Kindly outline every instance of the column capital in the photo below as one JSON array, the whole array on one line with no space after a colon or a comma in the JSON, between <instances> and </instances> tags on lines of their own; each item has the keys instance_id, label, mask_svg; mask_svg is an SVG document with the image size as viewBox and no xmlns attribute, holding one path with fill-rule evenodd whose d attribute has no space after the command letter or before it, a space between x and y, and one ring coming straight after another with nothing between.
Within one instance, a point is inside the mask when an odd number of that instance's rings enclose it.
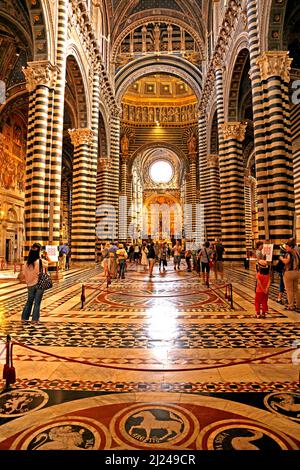
<instances>
[{"instance_id":1,"label":"column capital","mask_svg":"<svg viewBox=\"0 0 300 470\"><path fill-rule=\"evenodd\" d=\"M213 67L215 71L221 71L223 72L224 67L224 63L222 59L219 55L216 55L216 56L213 61Z\"/></svg>"},{"instance_id":2,"label":"column capital","mask_svg":"<svg viewBox=\"0 0 300 470\"><path fill-rule=\"evenodd\" d=\"M221 125L223 132L224 139L231 139L229 138L235 139L241 142L243 141L245 137L245 133L247 125L247 123L237 122L228 122Z\"/></svg>"},{"instance_id":3,"label":"column capital","mask_svg":"<svg viewBox=\"0 0 300 470\"><path fill-rule=\"evenodd\" d=\"M114 104L115 105L112 105L110 109L111 115L113 117L117 118L121 118L122 112L122 108Z\"/></svg>"},{"instance_id":4,"label":"column capital","mask_svg":"<svg viewBox=\"0 0 300 470\"><path fill-rule=\"evenodd\" d=\"M218 168L219 166L219 155L215 154L208 154L207 157L207 162L208 168Z\"/></svg>"},{"instance_id":5,"label":"column capital","mask_svg":"<svg viewBox=\"0 0 300 470\"><path fill-rule=\"evenodd\" d=\"M70 129L68 130L71 140L71 141L75 148L83 144L90 145L93 143L93 131L87 128L81 128L77 129Z\"/></svg>"},{"instance_id":6,"label":"column capital","mask_svg":"<svg viewBox=\"0 0 300 470\"><path fill-rule=\"evenodd\" d=\"M264 53L256 59L256 64L260 67L261 80L266 80L271 77L276 76L280 76L288 84L290 80L290 73L292 60L289 56L289 51L269 51Z\"/></svg>"},{"instance_id":7,"label":"column capital","mask_svg":"<svg viewBox=\"0 0 300 470\"><path fill-rule=\"evenodd\" d=\"M188 156L189 163L192 164L197 162L197 152L193 153L189 153Z\"/></svg>"},{"instance_id":8,"label":"column capital","mask_svg":"<svg viewBox=\"0 0 300 470\"><path fill-rule=\"evenodd\" d=\"M49 61L31 61L33 62L28 62L27 67L23 67L22 71L25 77L27 90L30 92L34 90L38 85L43 86L50 88L55 88L56 84L58 70L57 66L55 66Z\"/></svg>"},{"instance_id":9,"label":"column capital","mask_svg":"<svg viewBox=\"0 0 300 470\"><path fill-rule=\"evenodd\" d=\"M121 163L126 163L126 165L128 161L130 156L128 153L121 153L120 155Z\"/></svg>"}]
</instances>

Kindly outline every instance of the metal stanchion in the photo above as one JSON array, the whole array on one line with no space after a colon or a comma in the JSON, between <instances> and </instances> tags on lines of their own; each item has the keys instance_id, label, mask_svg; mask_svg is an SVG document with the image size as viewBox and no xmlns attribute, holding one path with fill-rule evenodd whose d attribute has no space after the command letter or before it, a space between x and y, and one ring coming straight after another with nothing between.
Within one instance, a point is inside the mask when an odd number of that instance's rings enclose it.
<instances>
[{"instance_id":1,"label":"metal stanchion","mask_svg":"<svg viewBox=\"0 0 300 470\"><path fill-rule=\"evenodd\" d=\"M3 372L3 378L5 381L5 385L3 391L7 391L11 388L10 385L16 382L16 377L15 368L13 367L12 350L11 338L10 335L7 335L6 348L6 361L4 365Z\"/></svg>"},{"instance_id":2,"label":"metal stanchion","mask_svg":"<svg viewBox=\"0 0 300 470\"><path fill-rule=\"evenodd\" d=\"M230 296L231 306L232 310L234 308L233 301L233 287L231 283L230 285Z\"/></svg>"},{"instance_id":3,"label":"metal stanchion","mask_svg":"<svg viewBox=\"0 0 300 470\"><path fill-rule=\"evenodd\" d=\"M86 285L82 284L81 302L81 309L83 309L86 298L85 295L85 286Z\"/></svg>"}]
</instances>

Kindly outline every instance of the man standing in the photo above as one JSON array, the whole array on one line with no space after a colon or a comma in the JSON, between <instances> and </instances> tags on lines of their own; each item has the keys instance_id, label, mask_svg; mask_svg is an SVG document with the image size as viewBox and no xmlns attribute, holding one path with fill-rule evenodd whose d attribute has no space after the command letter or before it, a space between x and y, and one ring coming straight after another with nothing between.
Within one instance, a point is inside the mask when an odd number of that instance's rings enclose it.
<instances>
[{"instance_id":1,"label":"man standing","mask_svg":"<svg viewBox=\"0 0 300 470\"><path fill-rule=\"evenodd\" d=\"M61 271L66 269L66 259L67 255L69 252L69 248L67 243L65 243L59 247L59 263Z\"/></svg>"},{"instance_id":2,"label":"man standing","mask_svg":"<svg viewBox=\"0 0 300 470\"><path fill-rule=\"evenodd\" d=\"M174 270L176 270L176 265L179 272L180 268L181 254L182 248L180 244L178 239L176 242L173 248L172 249L173 254L174 258Z\"/></svg>"},{"instance_id":3,"label":"man standing","mask_svg":"<svg viewBox=\"0 0 300 470\"><path fill-rule=\"evenodd\" d=\"M221 240L217 240L217 243L215 247L215 263L214 265L215 279L218 280L218 273L219 271L220 275L222 281L224 280L223 261L223 256L225 252L225 248L222 244Z\"/></svg>"}]
</instances>

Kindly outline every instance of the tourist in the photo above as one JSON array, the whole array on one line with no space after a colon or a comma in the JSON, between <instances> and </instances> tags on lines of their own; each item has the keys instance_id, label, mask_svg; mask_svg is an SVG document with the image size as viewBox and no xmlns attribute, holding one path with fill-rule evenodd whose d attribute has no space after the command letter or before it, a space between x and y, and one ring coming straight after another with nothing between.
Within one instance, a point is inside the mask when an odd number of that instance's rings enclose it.
<instances>
[{"instance_id":1,"label":"tourist","mask_svg":"<svg viewBox=\"0 0 300 470\"><path fill-rule=\"evenodd\" d=\"M256 277L255 304L256 318L265 318L268 311L268 300L270 284L270 275L269 271L270 271L267 261L260 259L257 264L258 269Z\"/></svg>"},{"instance_id":2,"label":"tourist","mask_svg":"<svg viewBox=\"0 0 300 470\"><path fill-rule=\"evenodd\" d=\"M117 257L116 253L118 249L116 242L112 242L109 248L109 257L110 273L112 278L115 279L117 278Z\"/></svg>"},{"instance_id":3,"label":"tourist","mask_svg":"<svg viewBox=\"0 0 300 470\"><path fill-rule=\"evenodd\" d=\"M285 243L286 251L286 255L279 258L285 265L285 269L283 278L286 291L287 291L288 305L286 309L291 311L295 309L294 303L296 300L296 311L300 312L300 295L298 283L300 275L299 269L300 267L300 255L297 249L295 249L295 240L290 240Z\"/></svg>"},{"instance_id":4,"label":"tourist","mask_svg":"<svg viewBox=\"0 0 300 470\"><path fill-rule=\"evenodd\" d=\"M134 260L134 246L135 245L131 244L128 251L129 261L131 264Z\"/></svg>"},{"instance_id":5,"label":"tourist","mask_svg":"<svg viewBox=\"0 0 300 470\"><path fill-rule=\"evenodd\" d=\"M159 259L160 245L158 241L157 240L154 246L155 253L155 257L156 261L159 261Z\"/></svg>"},{"instance_id":6,"label":"tourist","mask_svg":"<svg viewBox=\"0 0 300 470\"><path fill-rule=\"evenodd\" d=\"M104 274L106 278L110 276L109 265L109 254L110 242L106 242L105 246L104 247L101 252L102 261L101 264L104 270Z\"/></svg>"},{"instance_id":7,"label":"tourist","mask_svg":"<svg viewBox=\"0 0 300 470\"><path fill-rule=\"evenodd\" d=\"M28 296L27 301L24 307L21 318L22 322L27 322L29 319L32 312L32 322L35 324L39 323L40 313L40 308L44 290L37 285L38 283L39 273L42 269L46 270L48 267L48 263L50 260L46 252L45 253L46 259L40 259L40 249L36 246L29 251L27 262L25 264L23 271L24 278L27 285L28 291Z\"/></svg>"},{"instance_id":8,"label":"tourist","mask_svg":"<svg viewBox=\"0 0 300 470\"><path fill-rule=\"evenodd\" d=\"M139 245L137 241L134 246L134 262L135 260L136 264L138 264L140 260L141 254L140 246Z\"/></svg>"},{"instance_id":9,"label":"tourist","mask_svg":"<svg viewBox=\"0 0 300 470\"><path fill-rule=\"evenodd\" d=\"M262 241L258 241L256 245L256 270L258 273L258 261L261 260L266 260L266 256L263 253L263 243Z\"/></svg>"},{"instance_id":10,"label":"tourist","mask_svg":"<svg viewBox=\"0 0 300 470\"><path fill-rule=\"evenodd\" d=\"M65 270L69 270L70 268L70 267L71 251L69 247L68 247L69 249L67 253L66 252L65 266ZM67 246L69 245L67 244L66 244Z\"/></svg>"},{"instance_id":11,"label":"tourist","mask_svg":"<svg viewBox=\"0 0 300 470\"><path fill-rule=\"evenodd\" d=\"M180 268L181 254L182 248L178 240L176 240L176 242L173 248L172 249L173 254L174 258L174 270L176 270L176 265L179 272Z\"/></svg>"},{"instance_id":12,"label":"tourist","mask_svg":"<svg viewBox=\"0 0 300 470\"><path fill-rule=\"evenodd\" d=\"M125 274L126 260L128 256L123 244L119 244L118 250L116 251L118 266L119 264L119 279L125 279Z\"/></svg>"},{"instance_id":13,"label":"tourist","mask_svg":"<svg viewBox=\"0 0 300 470\"><path fill-rule=\"evenodd\" d=\"M187 271L190 272L192 271L191 266L191 261L192 253L190 249L187 249L185 252L185 259L187 267Z\"/></svg>"},{"instance_id":14,"label":"tourist","mask_svg":"<svg viewBox=\"0 0 300 470\"><path fill-rule=\"evenodd\" d=\"M63 243L63 244L59 246L59 265L60 269L64 271L66 268L66 257L69 252L69 248L67 243Z\"/></svg>"},{"instance_id":15,"label":"tourist","mask_svg":"<svg viewBox=\"0 0 300 470\"><path fill-rule=\"evenodd\" d=\"M212 249L210 248L210 244L207 240L201 249L200 254L201 262L202 276L203 284L206 284L207 287L209 287L210 264L210 262L212 254Z\"/></svg>"},{"instance_id":16,"label":"tourist","mask_svg":"<svg viewBox=\"0 0 300 470\"><path fill-rule=\"evenodd\" d=\"M166 243L162 243L164 244L160 245L159 254L159 270L161 273L161 266L163 266L163 270L164 272L166 271L167 263L167 257L168 251Z\"/></svg>"},{"instance_id":17,"label":"tourist","mask_svg":"<svg viewBox=\"0 0 300 470\"><path fill-rule=\"evenodd\" d=\"M149 264L149 277L152 277L153 275L153 270L156 259L156 256L155 249L153 241L148 247L148 252L147 256Z\"/></svg>"},{"instance_id":18,"label":"tourist","mask_svg":"<svg viewBox=\"0 0 300 470\"><path fill-rule=\"evenodd\" d=\"M220 273L220 276L222 282L224 279L223 260L223 256L225 252L225 248L222 244L221 240L218 240L215 246L214 265L215 280L217 281L218 279L218 273Z\"/></svg>"},{"instance_id":19,"label":"tourist","mask_svg":"<svg viewBox=\"0 0 300 470\"><path fill-rule=\"evenodd\" d=\"M283 297L285 290L284 279L283 279L285 268L285 264L280 258L275 265L274 264L273 270L278 273L279 281L278 294L276 302L282 304L283 304ZM280 256L285 257L286 253L286 248L285 244L283 244L279 247L281 251Z\"/></svg>"},{"instance_id":20,"label":"tourist","mask_svg":"<svg viewBox=\"0 0 300 470\"><path fill-rule=\"evenodd\" d=\"M148 249L145 242L143 245L141 251L141 266L145 267L144 268L144 271L146 271L148 266L148 259L147 257L148 253Z\"/></svg>"}]
</instances>

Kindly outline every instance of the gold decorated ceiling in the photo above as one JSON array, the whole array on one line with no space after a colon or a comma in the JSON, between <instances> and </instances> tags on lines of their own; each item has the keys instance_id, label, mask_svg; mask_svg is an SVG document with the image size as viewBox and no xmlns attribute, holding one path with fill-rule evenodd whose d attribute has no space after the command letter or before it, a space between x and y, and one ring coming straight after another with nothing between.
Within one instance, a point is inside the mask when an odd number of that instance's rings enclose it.
<instances>
[{"instance_id":1,"label":"gold decorated ceiling","mask_svg":"<svg viewBox=\"0 0 300 470\"><path fill-rule=\"evenodd\" d=\"M163 103L173 105L180 105L196 103L197 99L192 89L184 82L176 77L165 74L152 74L144 77L138 80L131 85L124 96L123 101L125 103Z\"/></svg>"}]
</instances>

